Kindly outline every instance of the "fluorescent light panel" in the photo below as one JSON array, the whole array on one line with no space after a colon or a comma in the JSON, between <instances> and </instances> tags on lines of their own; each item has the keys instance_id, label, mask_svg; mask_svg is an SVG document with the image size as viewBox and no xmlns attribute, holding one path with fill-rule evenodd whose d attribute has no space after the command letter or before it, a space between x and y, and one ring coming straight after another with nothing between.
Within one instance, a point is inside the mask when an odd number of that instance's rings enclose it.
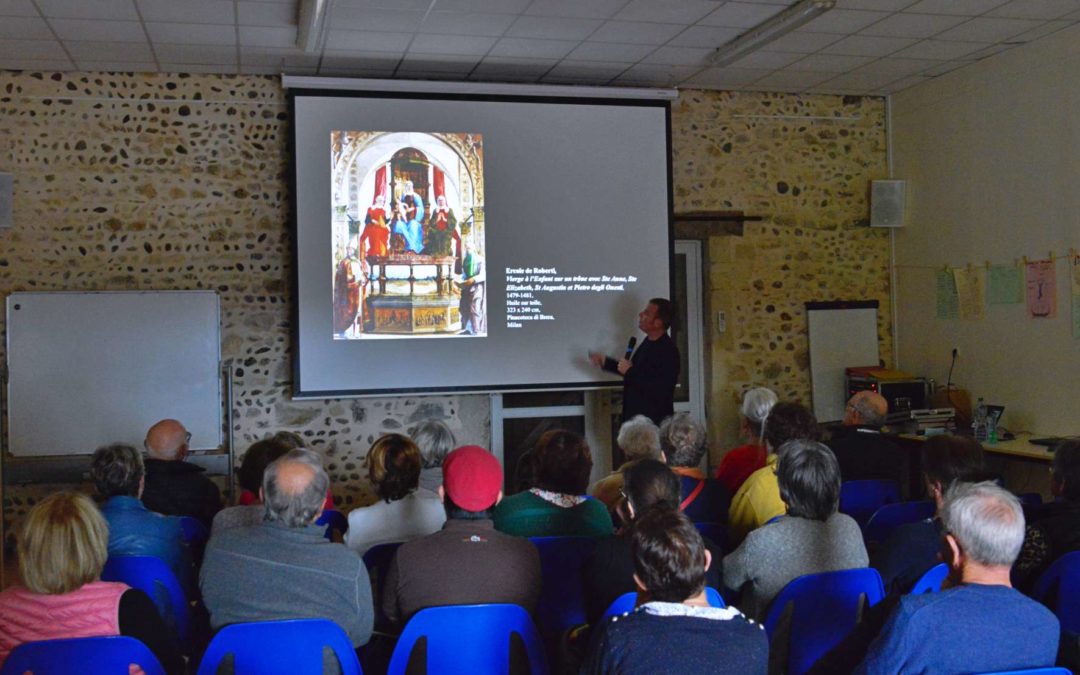
<instances>
[{"instance_id":1,"label":"fluorescent light panel","mask_svg":"<svg viewBox=\"0 0 1080 675\"><path fill-rule=\"evenodd\" d=\"M789 33L811 21L835 6L835 0L801 0L787 9L756 26L738 37L716 49L707 59L710 65L720 67L728 65L759 49L765 45Z\"/></svg>"}]
</instances>

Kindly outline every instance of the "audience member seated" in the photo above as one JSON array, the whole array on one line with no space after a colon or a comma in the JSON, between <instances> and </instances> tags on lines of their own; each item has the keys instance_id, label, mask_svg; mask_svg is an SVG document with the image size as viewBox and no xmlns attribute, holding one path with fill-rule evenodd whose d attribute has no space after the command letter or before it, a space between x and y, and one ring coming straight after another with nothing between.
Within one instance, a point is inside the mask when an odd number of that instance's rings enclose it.
<instances>
[{"instance_id":1,"label":"audience member seated","mask_svg":"<svg viewBox=\"0 0 1080 675\"><path fill-rule=\"evenodd\" d=\"M614 510L620 500L623 486L623 477L625 470L641 460L648 459L656 460L662 457L658 429L651 419L643 415L637 415L622 424L617 435L616 443L625 457L624 463L614 472L596 482L590 490L590 494L604 503L610 511Z\"/></svg>"},{"instance_id":2,"label":"audience member seated","mask_svg":"<svg viewBox=\"0 0 1080 675\"><path fill-rule=\"evenodd\" d=\"M945 552L953 586L936 593L903 596L856 673L932 673L944 675L977 672L991 672L1053 666L1056 660L1060 623L1049 610L1010 587L1009 573L1024 540L1024 517L1018 498L992 483L958 483L949 489L940 512L945 531Z\"/></svg>"},{"instance_id":3,"label":"audience member seated","mask_svg":"<svg viewBox=\"0 0 1080 675\"><path fill-rule=\"evenodd\" d=\"M144 486L144 464L140 453L130 445L115 444L98 448L91 458L90 477L99 495L106 500L101 509L108 524L108 556L152 556L161 559L174 573L181 586L190 598L195 586L191 555L184 542L179 518L164 515L150 511L139 498Z\"/></svg>"},{"instance_id":4,"label":"audience member seated","mask_svg":"<svg viewBox=\"0 0 1080 675\"><path fill-rule=\"evenodd\" d=\"M745 392L740 410L740 435L748 443L732 449L723 456L714 476L734 495L741 486L752 473L765 466L768 452L764 438L764 434L769 414L778 400L776 394L769 389L758 386Z\"/></svg>"},{"instance_id":5,"label":"audience member seated","mask_svg":"<svg viewBox=\"0 0 1080 675\"><path fill-rule=\"evenodd\" d=\"M207 545L200 577L203 599L215 630L231 623L300 618L326 618L340 625L356 648L365 644L372 633L373 615L370 580L361 558L341 544L331 542L323 537L323 528L313 525L320 516L329 481L318 453L296 448L272 463L265 471L262 490L265 500L266 520L258 526L222 530L211 537Z\"/></svg>"},{"instance_id":6,"label":"audience member seated","mask_svg":"<svg viewBox=\"0 0 1080 675\"><path fill-rule=\"evenodd\" d=\"M447 518L437 493L418 487L421 467L421 456L418 446L409 438L400 434L387 434L376 440L367 454L368 477L379 499L374 505L352 510L347 518L349 526L345 539L346 545L362 555L370 548L378 544L406 541L439 531Z\"/></svg>"},{"instance_id":7,"label":"audience member seated","mask_svg":"<svg viewBox=\"0 0 1080 675\"><path fill-rule=\"evenodd\" d=\"M273 440L286 448L286 451L294 449L309 449L301 435L295 432L282 430L275 433L266 440ZM244 505L258 503L262 503L262 499L258 495L258 488L255 491L250 493L246 491L242 492L240 497L239 504ZM335 505L332 494L332 490L328 488L325 502L323 508L326 510L335 510ZM255 485L261 485L261 480Z\"/></svg>"},{"instance_id":8,"label":"audience member seated","mask_svg":"<svg viewBox=\"0 0 1080 675\"><path fill-rule=\"evenodd\" d=\"M927 439L921 449L921 464L924 484L930 497L937 505L938 514L935 518L899 526L880 547L871 552L871 566L879 571L887 593L905 593L929 569L940 562L942 529L939 517L945 494L954 483L981 481L987 477L982 446L969 437L942 435Z\"/></svg>"},{"instance_id":9,"label":"audience member seated","mask_svg":"<svg viewBox=\"0 0 1080 675\"><path fill-rule=\"evenodd\" d=\"M422 467L419 480L419 487L435 493L443 483L442 464L447 454L457 447L457 442L452 432L446 424L440 420L434 419L429 419L414 427L409 435L418 447L422 458Z\"/></svg>"},{"instance_id":10,"label":"audience member seated","mask_svg":"<svg viewBox=\"0 0 1080 675\"><path fill-rule=\"evenodd\" d=\"M535 487L504 499L496 506L494 513L495 529L508 534L530 537L555 536L605 536L612 533L612 520L603 502L585 496L592 465L590 450L583 437L575 432L560 430L544 432L534 449Z\"/></svg>"},{"instance_id":11,"label":"audience member seated","mask_svg":"<svg viewBox=\"0 0 1080 675\"><path fill-rule=\"evenodd\" d=\"M776 475L777 463L776 449L790 440L819 440L820 432L816 419L808 409L797 403L780 402L772 408L765 430L765 440L769 453L765 466L751 474L732 498L728 523L728 540L731 547L738 546L749 532L784 514L786 508L780 496Z\"/></svg>"},{"instance_id":12,"label":"audience member seated","mask_svg":"<svg viewBox=\"0 0 1080 675\"><path fill-rule=\"evenodd\" d=\"M713 479L708 479L700 468L704 455L708 448L706 431L704 426L687 413L677 413L663 420L660 426L660 442L669 467L680 477L681 491L681 501L679 509L695 522L724 522L730 504L731 494L723 484Z\"/></svg>"},{"instance_id":13,"label":"audience member seated","mask_svg":"<svg viewBox=\"0 0 1080 675\"><path fill-rule=\"evenodd\" d=\"M752 619L763 620L771 601L789 582L802 575L868 566L868 558L859 526L851 517L838 512L840 485L840 475L835 457L827 447L816 441L794 440L784 444L778 451L777 478L780 496L787 507L787 515L750 533L740 547L723 560L724 586L743 593L739 605Z\"/></svg>"},{"instance_id":14,"label":"audience member seated","mask_svg":"<svg viewBox=\"0 0 1080 675\"><path fill-rule=\"evenodd\" d=\"M613 601L623 594L637 590L634 581L634 561L631 549L631 531L634 523L645 515L657 510L677 511L680 500L680 487L678 478L663 462L651 459L642 459L624 470L623 492L626 496L619 507L621 518L629 525L614 536L600 540L585 564L583 573L586 592L586 613L588 622L594 626ZM721 561L723 553L716 543L705 540L705 545L712 557L713 563L706 572L706 584L718 590L722 587Z\"/></svg>"},{"instance_id":15,"label":"audience member seated","mask_svg":"<svg viewBox=\"0 0 1080 675\"><path fill-rule=\"evenodd\" d=\"M148 430L144 445L147 452L145 484L142 500L150 510L167 515L195 517L209 529L215 514L223 507L219 489L204 473L204 468L184 461L189 449L190 434L179 421L167 418L156 423Z\"/></svg>"},{"instance_id":16,"label":"audience member seated","mask_svg":"<svg viewBox=\"0 0 1080 675\"><path fill-rule=\"evenodd\" d=\"M484 449L477 446L465 446L450 453L443 462L444 483L438 491L447 515L442 531L403 544L398 550L389 568L383 591L383 610L390 621L402 625L418 611L427 607L464 604L507 603L517 604L532 612L535 608L541 585L541 570L537 550L528 540L495 531L492 510L502 497L503 473L497 459Z\"/></svg>"},{"instance_id":17,"label":"audience member seated","mask_svg":"<svg viewBox=\"0 0 1080 675\"><path fill-rule=\"evenodd\" d=\"M1051 468L1050 489L1056 500L1033 509L1026 531L1025 540L1013 570L1013 579L1021 590L1029 590L1050 565L1064 554L1080 549L1080 441L1072 440L1061 443L1056 446Z\"/></svg>"},{"instance_id":18,"label":"audience member seated","mask_svg":"<svg viewBox=\"0 0 1080 675\"><path fill-rule=\"evenodd\" d=\"M185 673L185 665L175 639L147 595L124 584L99 581L107 556L108 526L91 500L79 492L58 492L47 497L31 508L22 524L17 543L18 566L23 586L13 585L0 593L0 668L13 649L23 643L45 640L123 635L135 638L148 646L169 674ZM71 664L73 673L77 670L76 664Z\"/></svg>"},{"instance_id":19,"label":"audience member seated","mask_svg":"<svg viewBox=\"0 0 1080 675\"><path fill-rule=\"evenodd\" d=\"M852 396L847 403L841 425L832 429L827 443L837 457L843 481L860 480L889 479L898 481L901 486L905 485L904 466L905 454L889 436L881 434L889 407L886 399L876 392L862 391Z\"/></svg>"},{"instance_id":20,"label":"audience member seated","mask_svg":"<svg viewBox=\"0 0 1080 675\"><path fill-rule=\"evenodd\" d=\"M639 595L638 606L633 612L609 619L594 631L588 657L581 672L588 674L652 675L656 673L766 673L768 661L768 640L762 626L754 624L733 607L723 609L710 607L705 596L705 572L710 567L711 556L697 530L684 514L666 509L656 509L635 521L631 546Z\"/></svg>"},{"instance_id":21,"label":"audience member seated","mask_svg":"<svg viewBox=\"0 0 1080 675\"><path fill-rule=\"evenodd\" d=\"M211 534L231 527L245 527L260 524L264 519L265 509L261 495L261 487L264 473L267 466L288 452L291 448L273 438L253 442L244 455L241 466L237 472L238 481L241 489L242 505L225 508L215 515L212 523ZM253 496L244 498L245 494Z\"/></svg>"}]
</instances>

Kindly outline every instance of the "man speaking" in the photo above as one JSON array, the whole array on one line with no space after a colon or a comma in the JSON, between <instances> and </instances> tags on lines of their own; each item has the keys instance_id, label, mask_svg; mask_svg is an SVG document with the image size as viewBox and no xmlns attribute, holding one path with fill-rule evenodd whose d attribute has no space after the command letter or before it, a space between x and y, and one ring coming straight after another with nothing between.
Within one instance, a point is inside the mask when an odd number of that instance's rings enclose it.
<instances>
[{"instance_id":1,"label":"man speaking","mask_svg":"<svg viewBox=\"0 0 1080 675\"><path fill-rule=\"evenodd\" d=\"M635 338L631 338L624 358L618 360L593 351L589 355L590 359L598 368L623 375L624 387L622 421L626 421L639 414L647 416L657 425L666 417L673 414L674 391L680 371L680 362L678 350L668 332L672 318L672 304L668 299L652 298L638 316L638 327L647 337L634 352Z\"/></svg>"}]
</instances>

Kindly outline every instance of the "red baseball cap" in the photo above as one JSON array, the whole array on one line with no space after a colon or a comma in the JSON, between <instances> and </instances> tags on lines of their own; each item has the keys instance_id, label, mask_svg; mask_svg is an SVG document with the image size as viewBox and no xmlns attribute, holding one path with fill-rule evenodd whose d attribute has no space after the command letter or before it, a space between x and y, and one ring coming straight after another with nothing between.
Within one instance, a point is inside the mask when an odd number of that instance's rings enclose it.
<instances>
[{"instance_id":1,"label":"red baseball cap","mask_svg":"<svg viewBox=\"0 0 1080 675\"><path fill-rule=\"evenodd\" d=\"M487 450L479 446L470 445L458 448L447 455L443 462L443 484L445 493L455 504L463 509L476 512L486 510L496 503L503 481L503 472L498 460Z\"/></svg>"}]
</instances>

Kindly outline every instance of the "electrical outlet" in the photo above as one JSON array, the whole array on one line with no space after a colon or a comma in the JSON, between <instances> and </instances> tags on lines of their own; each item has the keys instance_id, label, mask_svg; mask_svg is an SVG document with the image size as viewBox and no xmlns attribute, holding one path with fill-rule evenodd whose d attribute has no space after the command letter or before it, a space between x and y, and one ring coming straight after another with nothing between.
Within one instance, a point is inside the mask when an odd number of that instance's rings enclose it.
<instances>
[{"instance_id":1,"label":"electrical outlet","mask_svg":"<svg viewBox=\"0 0 1080 675\"><path fill-rule=\"evenodd\" d=\"M718 333L724 333L726 330L726 313L723 311L718 311L717 316L717 327Z\"/></svg>"}]
</instances>

